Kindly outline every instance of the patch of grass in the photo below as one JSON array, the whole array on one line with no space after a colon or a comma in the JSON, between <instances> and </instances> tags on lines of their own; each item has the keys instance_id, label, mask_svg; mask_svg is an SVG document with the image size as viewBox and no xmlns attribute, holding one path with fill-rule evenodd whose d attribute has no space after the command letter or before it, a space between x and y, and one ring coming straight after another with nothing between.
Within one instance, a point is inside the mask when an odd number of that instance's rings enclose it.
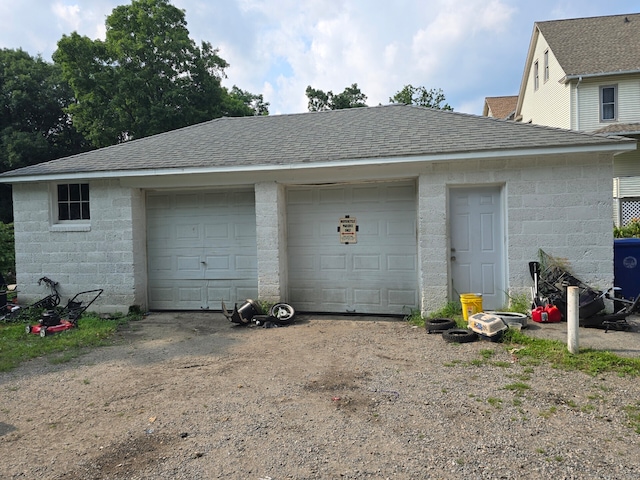
<instances>
[{"instance_id":1,"label":"patch of grass","mask_svg":"<svg viewBox=\"0 0 640 480\"><path fill-rule=\"evenodd\" d=\"M615 372L622 376L640 376L640 359L620 357L610 352L590 349L582 349L576 354L571 354L564 343L554 340L532 338L516 330L506 330L503 343L507 344L507 348L519 359L521 364L530 365L538 365L542 362L548 362L555 368L560 368L566 370L575 370L584 372L594 376L606 372Z\"/></svg>"},{"instance_id":2,"label":"patch of grass","mask_svg":"<svg viewBox=\"0 0 640 480\"><path fill-rule=\"evenodd\" d=\"M491 349L481 349L479 353L484 359L488 359L492 357L495 353L495 350Z\"/></svg>"},{"instance_id":3,"label":"patch of grass","mask_svg":"<svg viewBox=\"0 0 640 480\"><path fill-rule=\"evenodd\" d=\"M511 368L512 364L506 361L496 361L494 362L490 362L491 365L496 367L503 368Z\"/></svg>"},{"instance_id":4,"label":"patch of grass","mask_svg":"<svg viewBox=\"0 0 640 480\"><path fill-rule=\"evenodd\" d=\"M640 434L640 401L634 405L631 405L624 407L625 414L626 412L628 422L631 428L633 428L636 433Z\"/></svg>"},{"instance_id":5,"label":"patch of grass","mask_svg":"<svg viewBox=\"0 0 640 480\"><path fill-rule=\"evenodd\" d=\"M409 324L420 327L425 327L425 319L421 313L419 309L412 309L409 314L405 315L404 320L408 322Z\"/></svg>"},{"instance_id":6,"label":"patch of grass","mask_svg":"<svg viewBox=\"0 0 640 480\"><path fill-rule=\"evenodd\" d=\"M530 296L526 294L522 293L523 294L514 294L508 295L509 302L504 311L526 314L530 312L532 302Z\"/></svg>"},{"instance_id":7,"label":"patch of grass","mask_svg":"<svg viewBox=\"0 0 640 480\"><path fill-rule=\"evenodd\" d=\"M462 317L462 309L460 304L455 302L448 302L447 304L437 311L430 312L429 317L423 317L419 309L412 309L409 313L405 315L404 320L412 325L420 327L424 327L426 318L451 318L460 326L462 321L466 328L466 321L465 323Z\"/></svg>"},{"instance_id":8,"label":"patch of grass","mask_svg":"<svg viewBox=\"0 0 640 480\"><path fill-rule=\"evenodd\" d=\"M544 418L547 419L557 412L557 407L553 406L548 409L540 412L539 415Z\"/></svg>"},{"instance_id":9,"label":"patch of grass","mask_svg":"<svg viewBox=\"0 0 640 480\"><path fill-rule=\"evenodd\" d=\"M525 391L530 389L531 387L529 385L522 382L518 382L514 383L505 385L504 389L516 392L516 394L520 396L524 394Z\"/></svg>"},{"instance_id":10,"label":"patch of grass","mask_svg":"<svg viewBox=\"0 0 640 480\"><path fill-rule=\"evenodd\" d=\"M503 406L502 405L503 400L499 398L493 397L489 397L487 400L488 403L495 408L499 409Z\"/></svg>"},{"instance_id":11,"label":"patch of grass","mask_svg":"<svg viewBox=\"0 0 640 480\"><path fill-rule=\"evenodd\" d=\"M51 363L61 363L66 362L78 356L87 348L110 344L111 338L121 325L138 317L119 317L115 319L104 320L94 315L86 315L79 320L78 327L42 338L38 335L26 333L24 324L0 324L0 372L10 371L23 362L33 358L47 356Z\"/></svg>"}]
</instances>

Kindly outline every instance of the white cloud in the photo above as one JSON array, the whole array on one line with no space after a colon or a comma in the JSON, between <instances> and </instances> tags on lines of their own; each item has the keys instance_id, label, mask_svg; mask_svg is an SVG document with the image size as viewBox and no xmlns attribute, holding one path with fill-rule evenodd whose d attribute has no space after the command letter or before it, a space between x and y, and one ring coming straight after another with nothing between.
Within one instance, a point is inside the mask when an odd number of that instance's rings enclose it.
<instances>
[{"instance_id":1,"label":"white cloud","mask_svg":"<svg viewBox=\"0 0 640 480\"><path fill-rule=\"evenodd\" d=\"M53 15L58 19L61 26L61 30L65 31L68 30L75 31L79 30L81 24L80 9L79 5L76 4L72 5L66 5L60 1L56 1L51 8Z\"/></svg>"}]
</instances>

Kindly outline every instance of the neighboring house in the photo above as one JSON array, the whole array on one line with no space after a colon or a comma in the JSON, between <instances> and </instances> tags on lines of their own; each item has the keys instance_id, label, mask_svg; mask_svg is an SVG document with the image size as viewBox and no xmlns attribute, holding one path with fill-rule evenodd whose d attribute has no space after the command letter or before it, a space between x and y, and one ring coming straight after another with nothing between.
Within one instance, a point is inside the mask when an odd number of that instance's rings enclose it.
<instances>
[{"instance_id":1,"label":"neighboring house","mask_svg":"<svg viewBox=\"0 0 640 480\"><path fill-rule=\"evenodd\" d=\"M514 96L486 97L482 115L489 117L506 120L513 120L515 115L516 105L517 107L518 95Z\"/></svg>"},{"instance_id":2,"label":"neighboring house","mask_svg":"<svg viewBox=\"0 0 640 480\"><path fill-rule=\"evenodd\" d=\"M532 285L527 262L538 259L538 248L568 260L579 277L600 287L610 285L613 278L610 180L614 155L635 149L636 142L413 106L394 105L311 113L220 119L4 173L0 181L13 185L17 275L22 301L34 300L45 293L36 283L43 274L59 282L63 297L92 288L106 289L95 305L101 311L125 311L131 304L150 309L219 309L222 298L229 304L249 298L289 302L299 311L402 315L416 308L426 314L458 299L458 293L482 293L485 309L501 309L512 294L528 294Z\"/></svg>"},{"instance_id":3,"label":"neighboring house","mask_svg":"<svg viewBox=\"0 0 640 480\"><path fill-rule=\"evenodd\" d=\"M607 135L622 135L638 139L640 135L640 14L621 15L540 22L535 23L526 61L515 114L517 121ZM613 174L614 220L616 224L624 224L634 217L640 217L640 151L633 151L615 157Z\"/></svg>"}]
</instances>

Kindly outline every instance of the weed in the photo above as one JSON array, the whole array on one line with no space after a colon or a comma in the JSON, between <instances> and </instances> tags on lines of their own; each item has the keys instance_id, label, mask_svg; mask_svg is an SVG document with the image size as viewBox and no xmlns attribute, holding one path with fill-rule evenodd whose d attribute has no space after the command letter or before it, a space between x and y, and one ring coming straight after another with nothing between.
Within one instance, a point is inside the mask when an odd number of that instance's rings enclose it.
<instances>
[{"instance_id":1,"label":"weed","mask_svg":"<svg viewBox=\"0 0 640 480\"><path fill-rule=\"evenodd\" d=\"M491 365L502 368L509 368L512 366L510 362L504 361L494 361L496 362L491 362Z\"/></svg>"},{"instance_id":2,"label":"weed","mask_svg":"<svg viewBox=\"0 0 640 480\"><path fill-rule=\"evenodd\" d=\"M487 400L488 403L495 408L501 408L503 400L495 397L489 397Z\"/></svg>"},{"instance_id":3,"label":"weed","mask_svg":"<svg viewBox=\"0 0 640 480\"><path fill-rule=\"evenodd\" d=\"M479 353L484 359L488 359L492 357L495 353L496 352L492 349L481 349Z\"/></svg>"},{"instance_id":4,"label":"weed","mask_svg":"<svg viewBox=\"0 0 640 480\"><path fill-rule=\"evenodd\" d=\"M529 295L523 293L521 294L508 294L509 302L508 306L504 309L507 311L519 313L526 314L531 311L531 299Z\"/></svg>"},{"instance_id":5,"label":"weed","mask_svg":"<svg viewBox=\"0 0 640 480\"><path fill-rule=\"evenodd\" d=\"M408 322L409 324L420 327L425 327L425 319L421 314L420 310L416 309L412 309L409 314L405 315L404 320Z\"/></svg>"},{"instance_id":6,"label":"weed","mask_svg":"<svg viewBox=\"0 0 640 480\"><path fill-rule=\"evenodd\" d=\"M86 378L83 381L83 382L85 385L89 385L90 384L90 380Z\"/></svg>"},{"instance_id":7,"label":"weed","mask_svg":"<svg viewBox=\"0 0 640 480\"><path fill-rule=\"evenodd\" d=\"M530 389L531 387L527 384L521 382L517 382L515 383L509 384L504 387L502 387L506 390L514 391L519 396L523 395L525 391Z\"/></svg>"},{"instance_id":8,"label":"weed","mask_svg":"<svg viewBox=\"0 0 640 480\"><path fill-rule=\"evenodd\" d=\"M633 428L636 433L640 434L640 401L634 405L624 407L624 410L627 416L628 421L631 428Z\"/></svg>"},{"instance_id":9,"label":"weed","mask_svg":"<svg viewBox=\"0 0 640 480\"><path fill-rule=\"evenodd\" d=\"M544 449L540 448L536 448L535 451L536 453L543 454L543 455L547 453L546 452Z\"/></svg>"},{"instance_id":10,"label":"weed","mask_svg":"<svg viewBox=\"0 0 640 480\"><path fill-rule=\"evenodd\" d=\"M553 406L547 410L541 411L538 415L546 419L550 418L551 416L557 412L557 407Z\"/></svg>"},{"instance_id":11,"label":"weed","mask_svg":"<svg viewBox=\"0 0 640 480\"><path fill-rule=\"evenodd\" d=\"M513 405L517 407L521 406L523 402L522 401L520 398L514 398L512 402Z\"/></svg>"}]
</instances>

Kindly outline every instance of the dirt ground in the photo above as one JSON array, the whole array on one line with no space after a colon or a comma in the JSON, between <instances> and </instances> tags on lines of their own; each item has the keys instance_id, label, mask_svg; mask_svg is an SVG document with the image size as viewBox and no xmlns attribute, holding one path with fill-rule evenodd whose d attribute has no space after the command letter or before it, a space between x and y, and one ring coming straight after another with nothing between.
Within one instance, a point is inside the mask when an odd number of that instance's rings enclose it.
<instances>
[{"instance_id":1,"label":"dirt ground","mask_svg":"<svg viewBox=\"0 0 640 480\"><path fill-rule=\"evenodd\" d=\"M501 343L452 344L399 320L366 318L315 318L301 315L289 328L236 327L217 312L177 313L154 313L120 331L114 346L95 349L67 363L55 364L44 358L32 360L11 373L0 374L0 479L75 479L230 478L263 480L285 478L640 478L640 435L633 430L632 413L640 409L640 387L636 379L610 375L589 376L579 372L561 372L544 365L520 363ZM637 342L637 333L609 332L603 341L614 343L623 336Z\"/></svg>"}]
</instances>

